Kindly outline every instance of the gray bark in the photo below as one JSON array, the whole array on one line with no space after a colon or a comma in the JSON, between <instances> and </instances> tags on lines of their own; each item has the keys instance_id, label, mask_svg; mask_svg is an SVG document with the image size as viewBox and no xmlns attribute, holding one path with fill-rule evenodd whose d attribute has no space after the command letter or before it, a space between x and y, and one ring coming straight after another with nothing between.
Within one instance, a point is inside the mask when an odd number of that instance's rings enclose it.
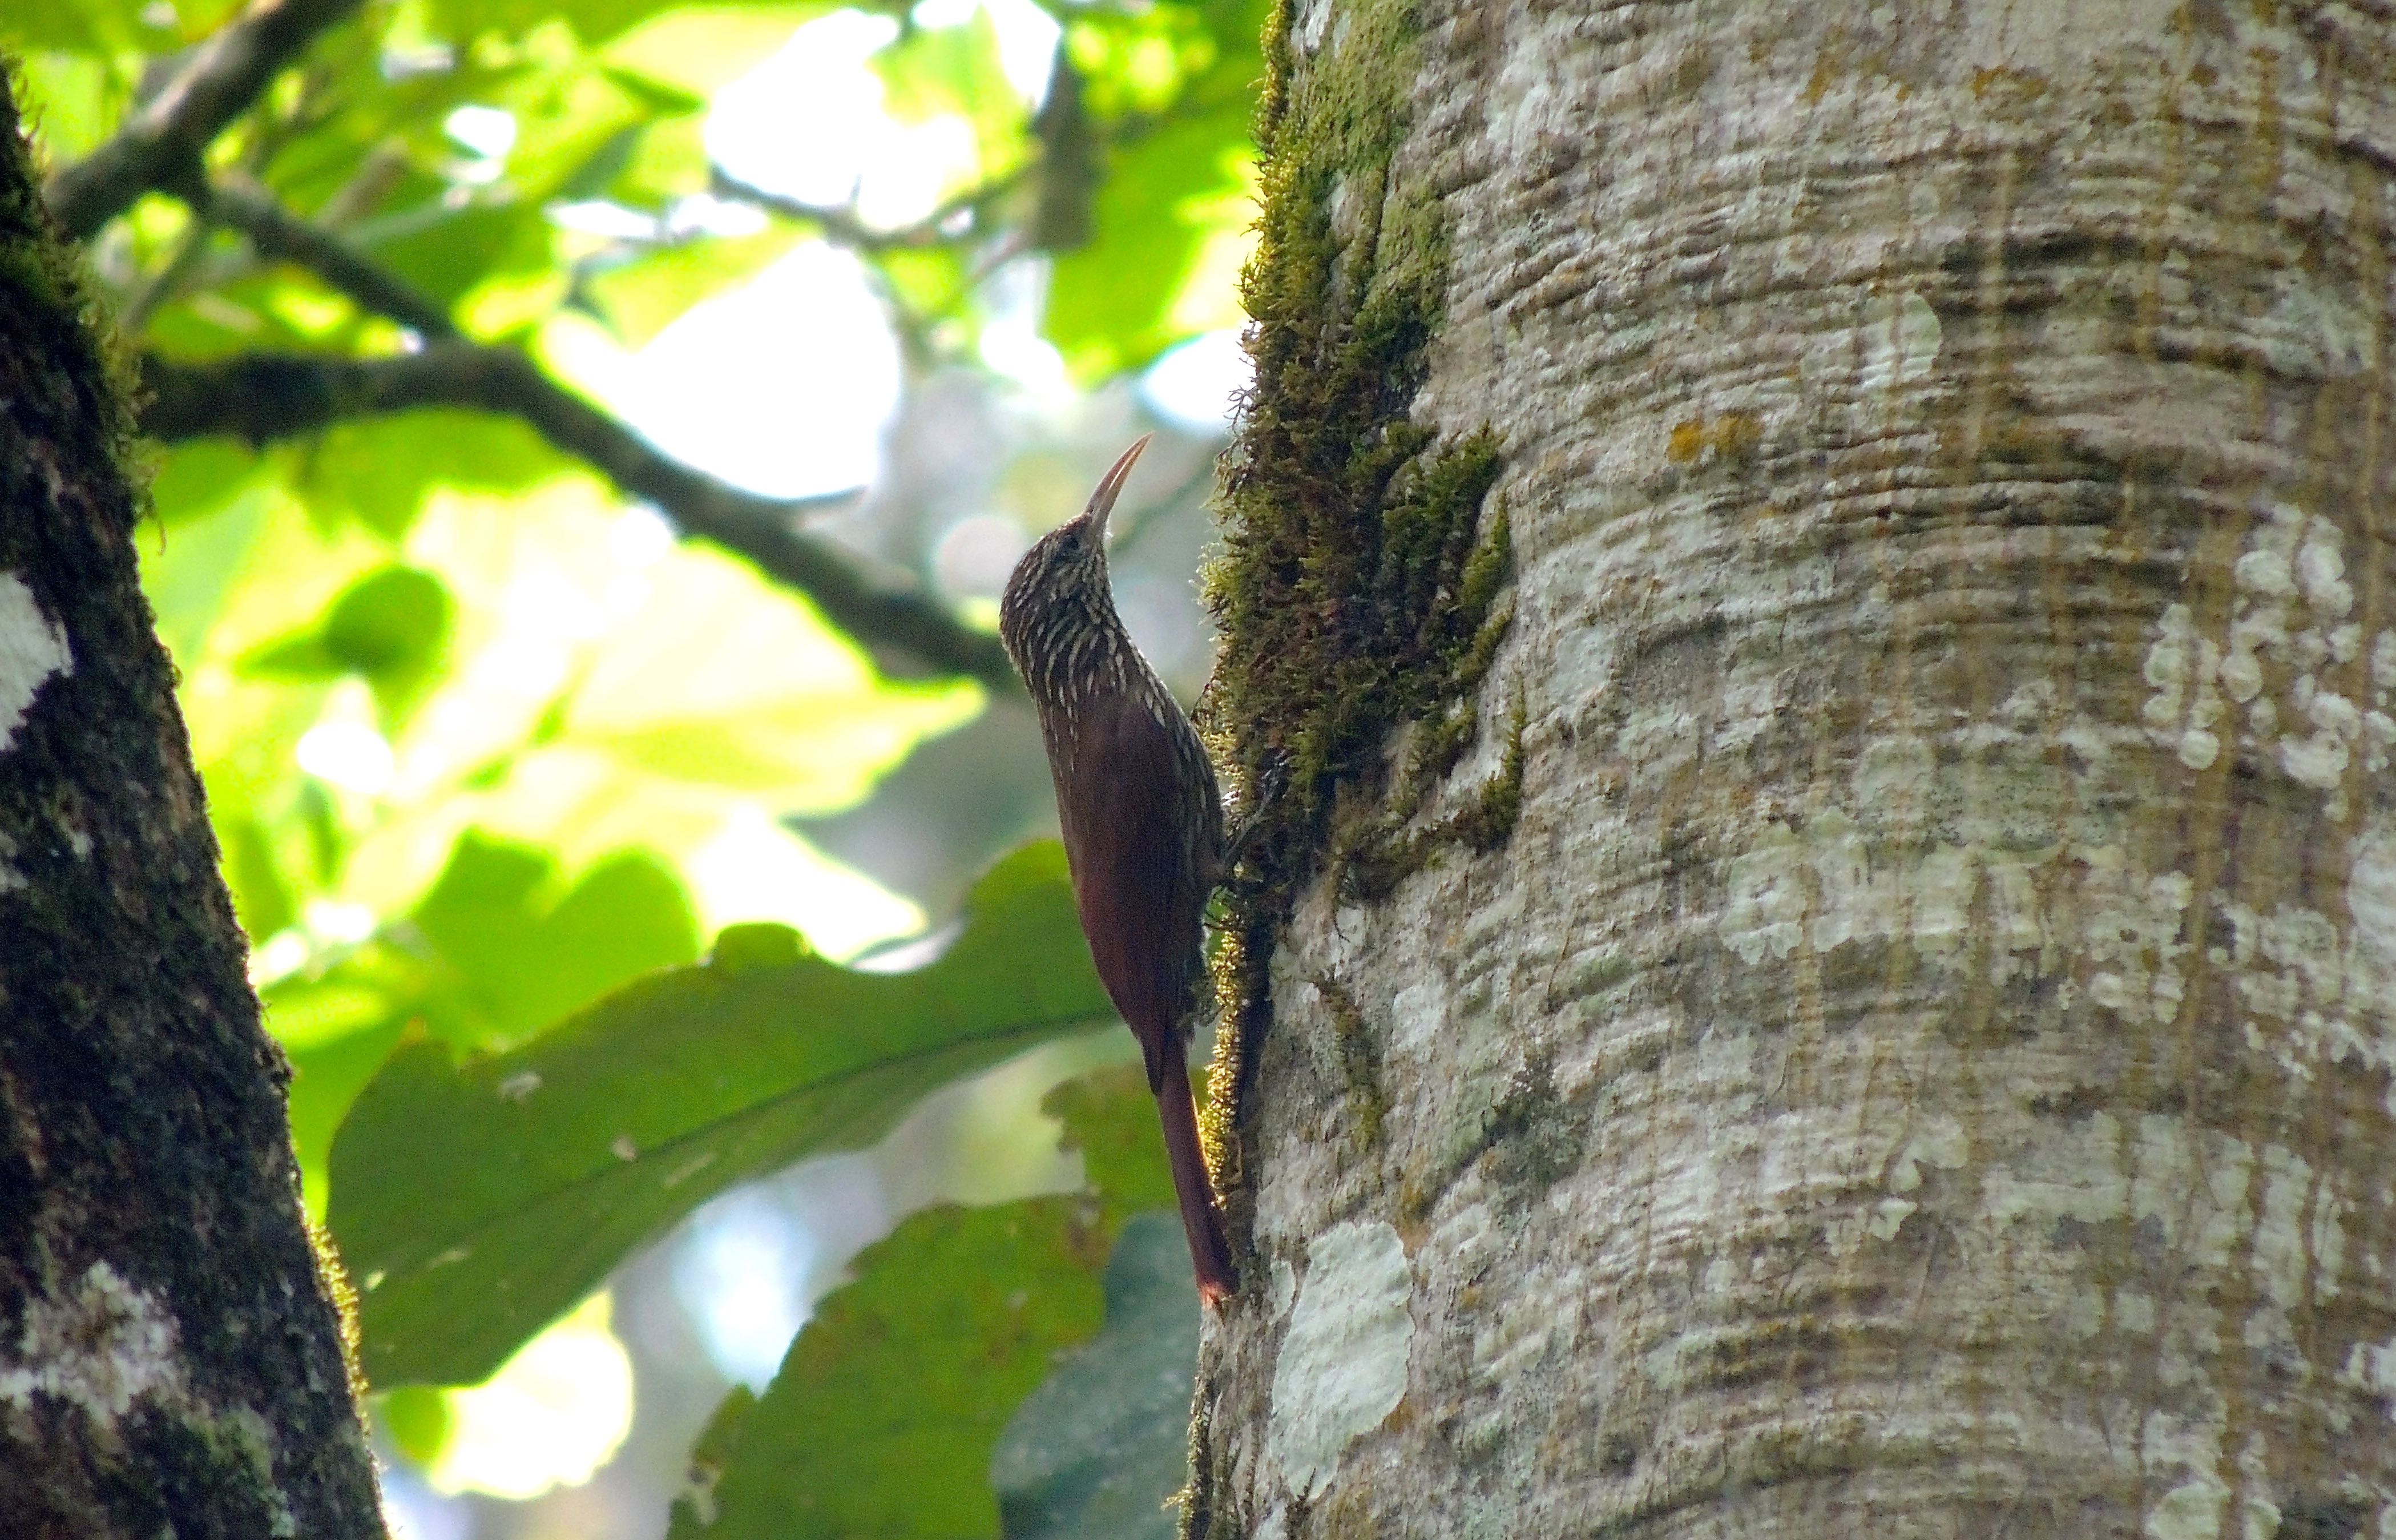
<instances>
[{"instance_id":1,"label":"gray bark","mask_svg":"<svg viewBox=\"0 0 2396 1540\"><path fill-rule=\"evenodd\" d=\"M2396 1515L2396 553L2389 545L2389 249L2396 213L2396 20L2380 6L1996 0L1873 8L1806 0L1609 5L1423 3L1395 56L1377 4L1305 0L1287 11L1289 113L1339 100L1348 144L1374 139L1372 76L1391 70L1389 177L1336 189L1329 228L1351 246L1429 206L1445 225L1443 303L1410 418L1447 437L1496 427L1515 562L1514 625L1478 690L1481 742L1414 815L1423 830L1481 793L1521 712L1521 811L1502 849L1452 843L1376 901L1322 871L1289 909L1235 1151L1253 1206L1251 1287L1209 1329L1203 1355L1197 1517L1216 1533L1263 1535L2390 1535ZM1377 816L1357 794L1328 833Z\"/></svg>"},{"instance_id":2,"label":"gray bark","mask_svg":"<svg viewBox=\"0 0 2396 1540\"><path fill-rule=\"evenodd\" d=\"M82 311L79 285L30 179L15 107L0 79L0 1533L34 1540L379 1537L384 1529L330 1292L304 1227L284 1110L282 1057L264 1034L172 688L173 677L137 582L129 417Z\"/></svg>"}]
</instances>

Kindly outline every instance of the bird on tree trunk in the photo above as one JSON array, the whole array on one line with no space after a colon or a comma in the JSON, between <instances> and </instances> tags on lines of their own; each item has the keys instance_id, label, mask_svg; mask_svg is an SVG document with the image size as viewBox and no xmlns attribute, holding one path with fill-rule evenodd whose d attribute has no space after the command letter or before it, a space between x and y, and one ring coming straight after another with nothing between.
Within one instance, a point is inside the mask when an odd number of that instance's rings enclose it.
<instances>
[{"instance_id":1,"label":"bird on tree trunk","mask_svg":"<svg viewBox=\"0 0 2396 1540\"><path fill-rule=\"evenodd\" d=\"M1133 644L1111 601L1105 549L1107 521L1133 465L1151 440L1143 436L1103 476L1083 513L1046 535L1018 563L1001 600L1000 635L1033 700L1051 770L1078 914L1101 982L1140 1043L1159 1113L1200 1294L1210 1307L1235 1291L1237 1277L1202 1152L1185 1054L1205 976L1204 912L1210 895L1228 874L1230 853L1213 764L1189 718Z\"/></svg>"}]
</instances>

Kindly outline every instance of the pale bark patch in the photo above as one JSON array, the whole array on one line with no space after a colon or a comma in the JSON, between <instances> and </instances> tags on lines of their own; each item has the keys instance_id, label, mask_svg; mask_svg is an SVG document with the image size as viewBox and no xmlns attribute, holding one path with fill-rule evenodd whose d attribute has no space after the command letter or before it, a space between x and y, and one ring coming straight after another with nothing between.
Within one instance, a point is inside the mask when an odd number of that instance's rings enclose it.
<instances>
[{"instance_id":1,"label":"pale bark patch","mask_svg":"<svg viewBox=\"0 0 2396 1540\"><path fill-rule=\"evenodd\" d=\"M1394 1228L1377 1220L1342 1223L1315 1239L1274 1374L1269 1447L1285 1482L1296 1494L1311 1497L1327 1483L1350 1442L1382 1424L1404 1397L1414 1329L1410 1308L1413 1281L1404 1245Z\"/></svg>"},{"instance_id":2,"label":"pale bark patch","mask_svg":"<svg viewBox=\"0 0 2396 1540\"><path fill-rule=\"evenodd\" d=\"M25 1314L14 1362L0 1357L0 1401L29 1411L37 1397L54 1397L80 1407L99 1427L110 1427L140 1401L181 1395L183 1377L175 1322L154 1295L127 1282L106 1260L95 1263L61 1298L35 1298Z\"/></svg>"},{"instance_id":3,"label":"pale bark patch","mask_svg":"<svg viewBox=\"0 0 2396 1540\"><path fill-rule=\"evenodd\" d=\"M0 573L0 752L7 750L41 686L52 676L73 673L73 656L64 630L44 613L29 588L14 573Z\"/></svg>"},{"instance_id":4,"label":"pale bark patch","mask_svg":"<svg viewBox=\"0 0 2396 1540\"><path fill-rule=\"evenodd\" d=\"M2040 75L2067 71L2078 74L2102 63L2123 49L2151 46L2157 38L2169 35L2179 5L2176 0L2087 0L2063 10L2043 0L1990 0L1966 7L1963 18L1963 57L1974 67L1984 70L2004 69Z\"/></svg>"}]
</instances>

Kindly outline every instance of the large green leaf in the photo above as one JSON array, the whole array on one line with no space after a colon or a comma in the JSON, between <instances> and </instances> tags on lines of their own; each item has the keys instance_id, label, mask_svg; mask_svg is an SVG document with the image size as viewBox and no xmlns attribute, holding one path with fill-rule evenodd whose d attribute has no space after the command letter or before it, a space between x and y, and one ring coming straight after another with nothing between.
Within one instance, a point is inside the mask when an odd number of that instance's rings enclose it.
<instances>
[{"instance_id":1,"label":"large green leaf","mask_svg":"<svg viewBox=\"0 0 2396 1540\"><path fill-rule=\"evenodd\" d=\"M736 927L720 937L712 962L639 981L517 1052L458 1064L435 1043L401 1049L359 1098L333 1144L331 1228L362 1290L363 1363L376 1384L473 1382L487 1375L516 1345L587 1293L623 1255L719 1189L812 1153L870 1145L927 1091L1111 1015L1077 927L1060 851L1051 843L1016 853L976 886L964 931L941 959L913 973L878 976L801 954L796 935L778 927Z\"/></svg>"},{"instance_id":2,"label":"large green leaf","mask_svg":"<svg viewBox=\"0 0 2396 1540\"><path fill-rule=\"evenodd\" d=\"M454 973L455 1002L446 1002L443 1035L462 1045L513 1044L640 974L693 961L699 940L688 899L672 872L648 856L631 851L602 861L551 907L557 865L544 851L469 834L460 840L446 870L413 914L413 926Z\"/></svg>"},{"instance_id":3,"label":"large green leaf","mask_svg":"<svg viewBox=\"0 0 2396 1540\"><path fill-rule=\"evenodd\" d=\"M712 1480L702 1467L698 1490L676 1506L669 1540L907 1540L998 1535L998 1509L987 1480L989 1455L1010 1410L1041 1381L1057 1352L1092 1335L1103 1319L1098 1270L1107 1249L1097 1203L1074 1197L1045 1197L980 1210L944 1206L917 1214L856 1260L857 1281L829 1295L793 1345L773 1384L752 1406L734 1401L712 1427L700 1455L717 1466Z\"/></svg>"},{"instance_id":4,"label":"large green leaf","mask_svg":"<svg viewBox=\"0 0 2396 1540\"><path fill-rule=\"evenodd\" d=\"M442 875L406 922L343 953L331 965L280 977L263 991L269 1026L294 1063L288 1114L311 1204L321 1209L326 1196L327 1153L338 1125L405 1034L470 1050L511 1048L644 973L693 961L699 947L689 901L672 873L643 852L626 851L599 861L567 889L556 861L545 850L508 843L471 831L459 839ZM289 897L257 820L243 817L227 827L227 873L252 935L268 936L291 919Z\"/></svg>"},{"instance_id":5,"label":"large green leaf","mask_svg":"<svg viewBox=\"0 0 2396 1540\"><path fill-rule=\"evenodd\" d=\"M1178 1515L1166 1503L1189 1478L1189 1420L1199 1332L1199 1308L1183 1233L1176 1213L1151 1210L1126 1224L1105 1275L1106 1318L1099 1335L1069 1356L1015 1411L996 1446L991 1468L1006 1540L1172 1540Z\"/></svg>"},{"instance_id":6,"label":"large green leaf","mask_svg":"<svg viewBox=\"0 0 2396 1540\"><path fill-rule=\"evenodd\" d=\"M247 667L258 673L299 679L322 679L353 672L368 680L388 720L402 718L434 675L449 635L454 606L447 589L435 575L414 567L392 564L364 577L339 594L313 631L275 643L246 658Z\"/></svg>"},{"instance_id":7,"label":"large green leaf","mask_svg":"<svg viewBox=\"0 0 2396 1540\"><path fill-rule=\"evenodd\" d=\"M1042 1104L1064 1122L1068 1147L1080 1149L1094 1190L1084 1197L1043 1197L980 1210L940 1208L912 1217L854 1263L856 1281L828 1296L761 1399L734 1391L695 1452L693 1489L676 1507L671 1540L882 1540L1000 1535L1000 1499L990 1480L992 1453L1014 1408L1048 1374L1058 1354L1100 1331L1100 1268L1133 1211L1171 1199L1170 1177L1143 1071L1122 1064L1060 1085ZM1109 1457L1090 1440L1138 1435L1138 1467L1108 1490L1116 1505L1155 1504L1178 1484L1199 1308L1176 1215L1165 1214L1171 1266L1154 1260L1151 1240L1109 1288L1109 1318L1151 1335L1135 1369L1145 1378L1062 1438L1001 1458L1057 1505L1100 1486L1081 1466ZM1111 1344L1091 1375L1128 1360ZM1039 1501L1018 1491L1011 1504Z\"/></svg>"}]
</instances>

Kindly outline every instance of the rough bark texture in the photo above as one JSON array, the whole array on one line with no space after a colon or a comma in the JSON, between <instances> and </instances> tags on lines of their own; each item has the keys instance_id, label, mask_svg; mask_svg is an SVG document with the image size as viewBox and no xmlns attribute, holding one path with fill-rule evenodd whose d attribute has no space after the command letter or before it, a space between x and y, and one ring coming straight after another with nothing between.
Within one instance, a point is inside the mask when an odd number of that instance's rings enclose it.
<instances>
[{"instance_id":1,"label":"rough bark texture","mask_svg":"<svg viewBox=\"0 0 2396 1540\"><path fill-rule=\"evenodd\" d=\"M383 1526L335 1312L304 1227L281 1095L286 1066L263 1031L163 654L135 577L136 495L126 471L129 418L83 315L75 273L56 246L28 173L14 106L0 79L0 1533L27 1540L380 1536Z\"/></svg>"},{"instance_id":2,"label":"rough bark texture","mask_svg":"<svg viewBox=\"0 0 2396 1540\"><path fill-rule=\"evenodd\" d=\"M1255 1252L1202 1361L1193 1528L1248 1535L2128 1535L2305 1539L2396 1534L2396 557L2389 545L2389 239L2396 210L2396 24L2384 6L2092 0L1867 7L1809 0L1615 5L1302 0L1284 14L1266 124L1269 202L1253 291L1260 378L1233 479L1219 724L1299 771L1274 851L1285 908L1246 913L1232 961L1248 1074L1228 1155ZM1340 716L1402 586L1385 580L1418 493L1485 423L1500 455L1479 538L1511 534L1511 627L1485 664L1427 645L1415 666L1469 688L1476 739L1431 690L1383 691L1379 724Z\"/></svg>"}]
</instances>

